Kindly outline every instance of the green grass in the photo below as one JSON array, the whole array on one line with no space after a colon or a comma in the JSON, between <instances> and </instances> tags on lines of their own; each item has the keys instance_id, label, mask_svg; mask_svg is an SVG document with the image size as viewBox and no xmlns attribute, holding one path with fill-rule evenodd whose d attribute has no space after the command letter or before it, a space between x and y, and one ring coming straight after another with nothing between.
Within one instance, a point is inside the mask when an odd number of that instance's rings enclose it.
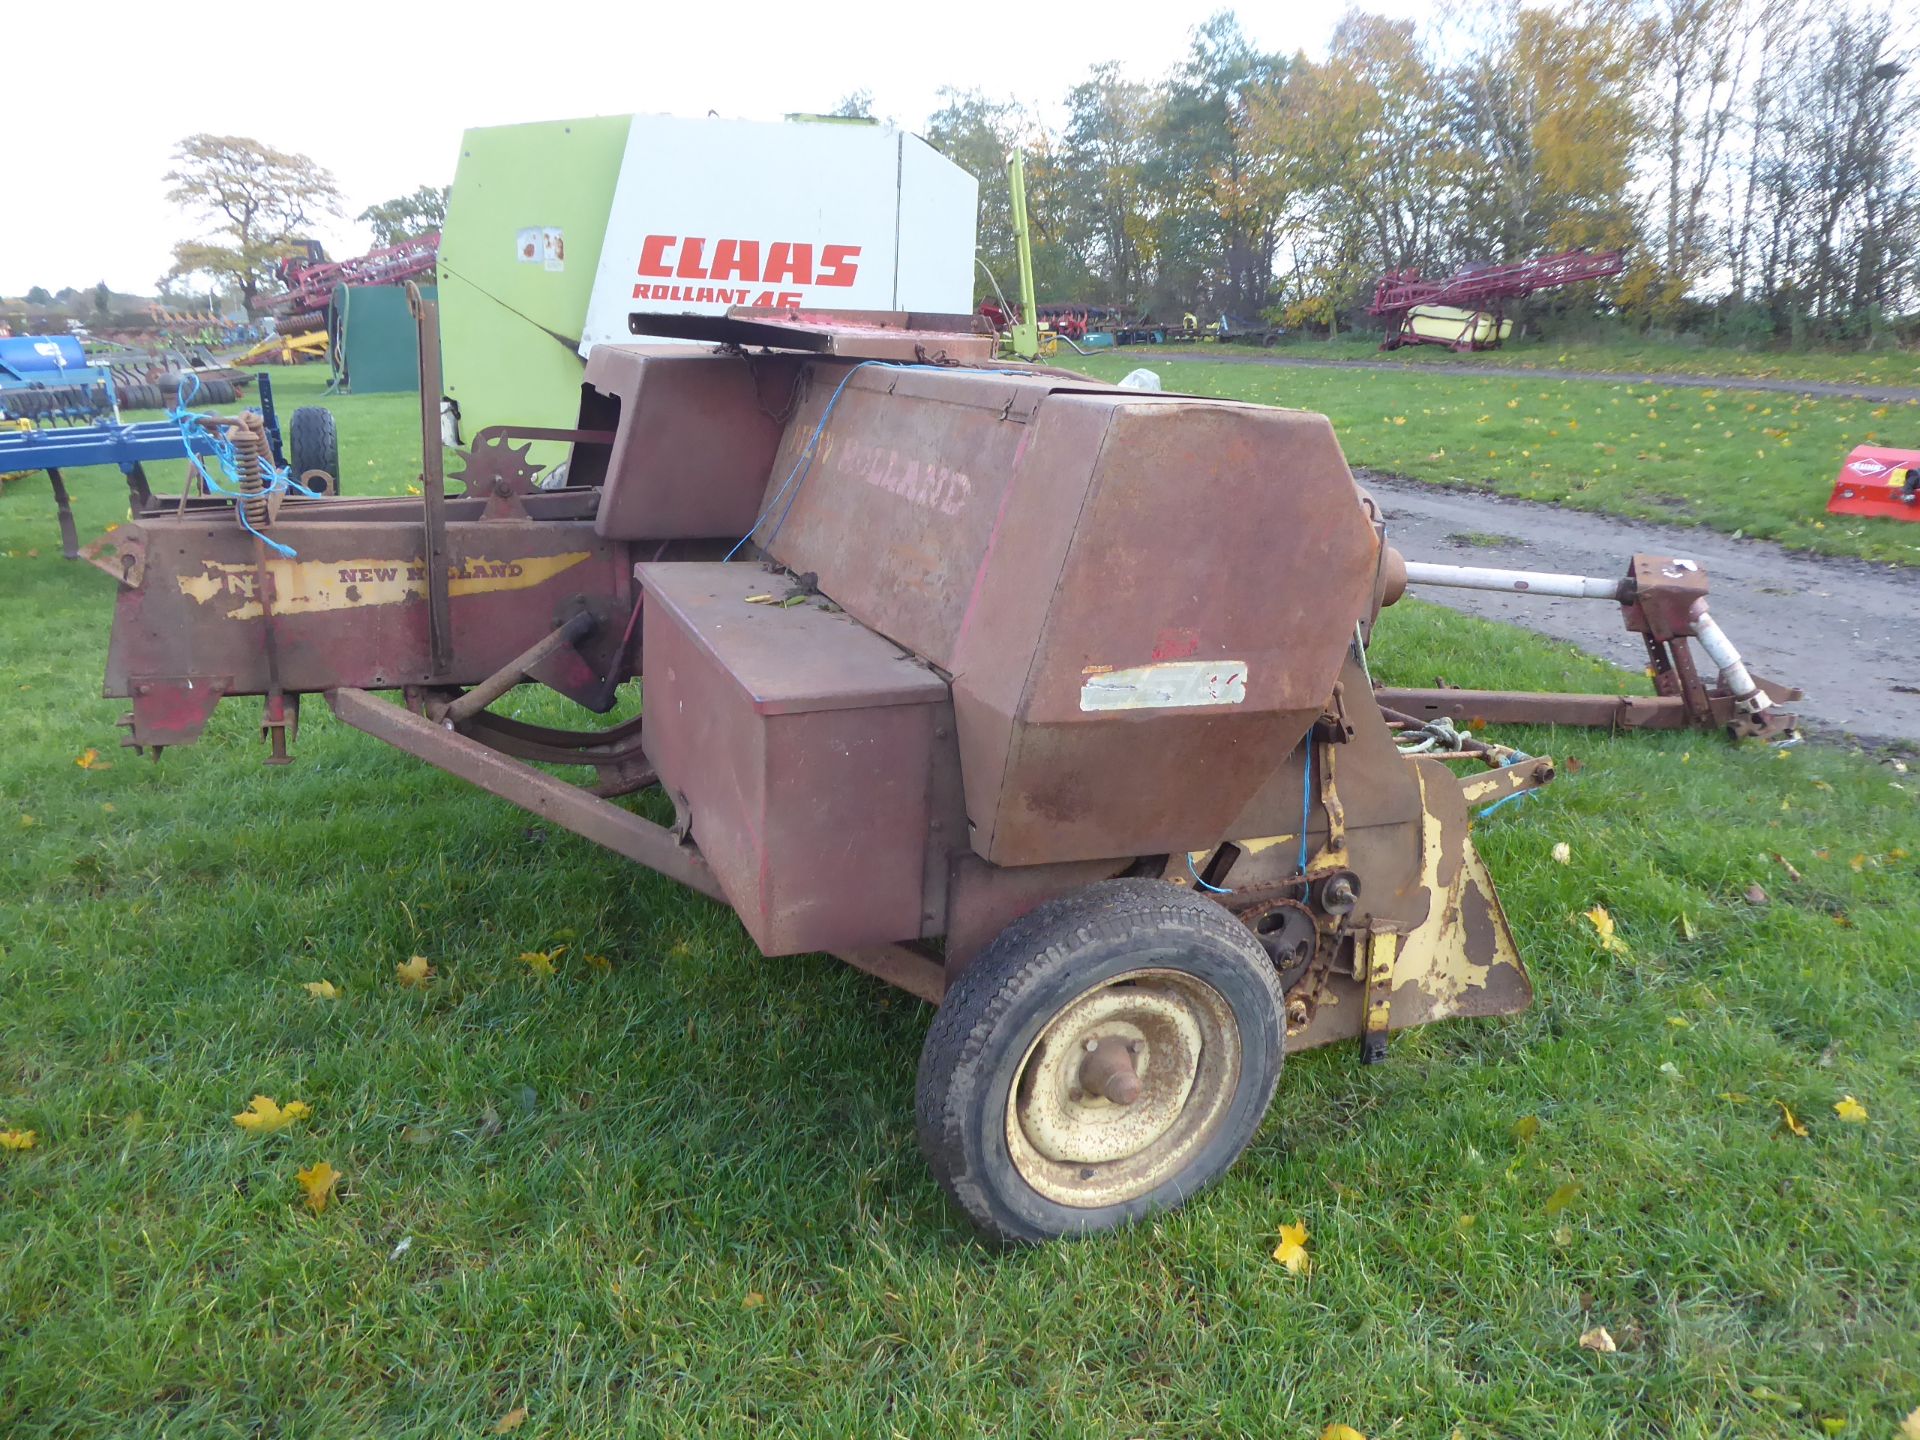
<instances>
[{"instance_id":1,"label":"green grass","mask_svg":"<svg viewBox=\"0 0 1920 1440\"><path fill-rule=\"evenodd\" d=\"M1089 373L1112 380L1143 363L1157 371L1168 389L1316 410L1331 417L1350 463L1439 484L1481 489L1590 510L1766 538L1810 551L1905 565L1920 564L1920 524L1828 516L1824 508L1840 466L1855 444L1920 444L1920 401L1883 405L1861 401L1554 378L1450 375L1434 369L1338 371L1196 361L1164 361L1133 351L1073 362Z\"/></svg>"},{"instance_id":2,"label":"green grass","mask_svg":"<svg viewBox=\"0 0 1920 1440\"><path fill-rule=\"evenodd\" d=\"M1274 353L1285 356L1427 366L1494 365L1521 369L1576 370L1737 378L1798 379L1846 385L1920 387L1920 350L1885 348L1874 352L1771 348L1746 349L1637 338L1585 340L1520 338L1496 350L1457 354L1439 346L1409 346L1387 355L1379 351L1377 336L1327 340L1302 337L1285 339Z\"/></svg>"},{"instance_id":3,"label":"green grass","mask_svg":"<svg viewBox=\"0 0 1920 1440\"><path fill-rule=\"evenodd\" d=\"M471 1436L525 1404L524 1436L1315 1436L1333 1420L1392 1437L1718 1437L1887 1436L1920 1398L1920 1085L1913 935L1920 930L1920 777L1827 749L1732 748L1717 739L1512 731L1508 739L1582 767L1477 830L1540 993L1523 1017L1435 1026L1397 1039L1389 1065L1362 1070L1349 1046L1295 1058L1263 1134L1230 1177L1179 1213L1115 1236L1008 1255L981 1247L927 1176L914 1145L910 1102L925 1008L824 958L762 961L728 913L308 710L291 769L263 768L252 701L222 706L204 742L151 763L113 750L118 703L97 698L112 582L58 559L45 483L33 478L0 496L7 680L1 690L0 1127L39 1131L38 1147L0 1156L0 1433L10 1437ZM1561 647L1409 603L1382 623L1375 666L1391 679L1530 686L1639 684ZM337 401L351 474L395 491L411 480L409 406L386 398ZM309 1102L313 1118L274 1137L246 1138L228 1119L256 1093ZM293 1171L325 1158L344 1174L339 1201L318 1217L302 1206ZM115 476L72 476L86 531L121 514ZM1313 1273L1292 1278L1269 1258L1281 1223L1308 1225ZM1599 903L1616 917L1629 954L1604 953L1582 912ZM417 951L440 969L425 993L399 988L392 967ZM572 945L553 982L532 980L515 956ZM1866 1125L1840 1124L1831 1106L1850 1093L1869 1109ZM1576 1345L1597 1324L1621 1345L1606 1357ZM1784 1135L1775 1102L1789 1104L1811 1134ZM325 977L343 992L325 1003L301 987ZM112 768L74 765L93 746Z\"/></svg>"}]
</instances>

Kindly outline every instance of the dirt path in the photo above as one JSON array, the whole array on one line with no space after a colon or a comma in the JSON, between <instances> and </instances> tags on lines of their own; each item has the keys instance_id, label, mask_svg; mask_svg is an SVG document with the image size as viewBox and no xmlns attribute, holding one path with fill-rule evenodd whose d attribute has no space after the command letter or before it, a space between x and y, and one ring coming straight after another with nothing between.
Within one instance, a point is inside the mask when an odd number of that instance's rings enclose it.
<instances>
[{"instance_id":1,"label":"dirt path","mask_svg":"<svg viewBox=\"0 0 1920 1440\"><path fill-rule=\"evenodd\" d=\"M1745 376L1706 376L1657 373L1628 373L1549 367L1527 368L1461 362L1442 364L1380 360L1323 359L1250 351L1238 353L1212 348L1205 350L1136 350L1092 353L1138 353L1150 360L1269 365L1313 368L1386 370L1403 373L1527 379L1569 379L1707 389L1759 391L1821 397L1846 397L1878 403L1920 403L1920 387L1857 385L1800 379Z\"/></svg>"},{"instance_id":2,"label":"dirt path","mask_svg":"<svg viewBox=\"0 0 1920 1440\"><path fill-rule=\"evenodd\" d=\"M1920 570L1790 553L1769 542L1736 539L1704 529L1661 526L1359 471L1357 476L1387 511L1390 538L1410 560L1610 576L1620 574L1633 552L1684 556L1703 564L1711 578L1711 611L1756 673L1807 691L1799 711L1812 727L1878 739L1920 739ZM1473 614L1521 624L1629 669L1645 663L1643 643L1623 630L1616 605L1600 601L1547 599L1424 587L1416 595Z\"/></svg>"}]
</instances>

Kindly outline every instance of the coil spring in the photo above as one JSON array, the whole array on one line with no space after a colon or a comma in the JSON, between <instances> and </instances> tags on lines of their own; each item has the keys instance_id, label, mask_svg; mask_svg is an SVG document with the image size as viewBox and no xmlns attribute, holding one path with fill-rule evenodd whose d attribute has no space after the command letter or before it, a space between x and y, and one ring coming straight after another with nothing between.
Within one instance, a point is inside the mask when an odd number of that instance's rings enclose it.
<instances>
[{"instance_id":1,"label":"coil spring","mask_svg":"<svg viewBox=\"0 0 1920 1440\"><path fill-rule=\"evenodd\" d=\"M268 507L262 461L265 450L265 440L261 418L249 413L235 423L227 433L235 454L238 487L244 497L238 502L243 506L248 524L257 529L262 528L268 523Z\"/></svg>"}]
</instances>

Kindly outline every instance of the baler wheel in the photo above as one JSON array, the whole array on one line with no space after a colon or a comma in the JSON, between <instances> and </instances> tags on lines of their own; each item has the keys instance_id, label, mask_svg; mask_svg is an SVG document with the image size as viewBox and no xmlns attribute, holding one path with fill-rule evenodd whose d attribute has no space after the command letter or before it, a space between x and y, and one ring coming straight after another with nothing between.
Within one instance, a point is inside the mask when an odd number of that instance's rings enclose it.
<instances>
[{"instance_id":1,"label":"baler wheel","mask_svg":"<svg viewBox=\"0 0 1920 1440\"><path fill-rule=\"evenodd\" d=\"M341 493L338 439L333 414L324 407L308 406L296 409L289 424L287 451L293 478L312 489L323 489L327 495L336 496ZM324 486L305 480L308 471L323 471L328 478Z\"/></svg>"},{"instance_id":2,"label":"baler wheel","mask_svg":"<svg viewBox=\"0 0 1920 1440\"><path fill-rule=\"evenodd\" d=\"M942 1003L923 1048L917 1092L919 1140L938 1182L983 1232L1003 1242L1027 1243L1102 1230L1178 1205L1231 1167L1261 1125L1278 1079L1284 1052L1283 999L1272 961L1252 933L1219 905L1161 881L1127 879L1103 882L1041 906L1008 928L960 973Z\"/></svg>"}]
</instances>

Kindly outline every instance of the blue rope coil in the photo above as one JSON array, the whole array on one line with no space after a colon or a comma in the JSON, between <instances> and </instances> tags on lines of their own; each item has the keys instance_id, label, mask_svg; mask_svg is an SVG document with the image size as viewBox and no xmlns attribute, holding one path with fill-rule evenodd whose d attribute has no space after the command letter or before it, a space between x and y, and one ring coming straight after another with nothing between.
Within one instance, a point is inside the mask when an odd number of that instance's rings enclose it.
<instances>
[{"instance_id":1,"label":"blue rope coil","mask_svg":"<svg viewBox=\"0 0 1920 1440\"><path fill-rule=\"evenodd\" d=\"M190 408L203 388L197 374L186 372L177 387L174 405L167 410L169 418L178 426L188 461L210 494L233 498L241 526L284 558L297 558L297 551L257 531L247 516L247 501L290 492L309 498L322 498L321 493L306 487L292 476L291 467L276 467L265 452L258 457L263 486L257 493L241 489L239 458L232 441L217 427L201 423L211 417Z\"/></svg>"}]
</instances>

